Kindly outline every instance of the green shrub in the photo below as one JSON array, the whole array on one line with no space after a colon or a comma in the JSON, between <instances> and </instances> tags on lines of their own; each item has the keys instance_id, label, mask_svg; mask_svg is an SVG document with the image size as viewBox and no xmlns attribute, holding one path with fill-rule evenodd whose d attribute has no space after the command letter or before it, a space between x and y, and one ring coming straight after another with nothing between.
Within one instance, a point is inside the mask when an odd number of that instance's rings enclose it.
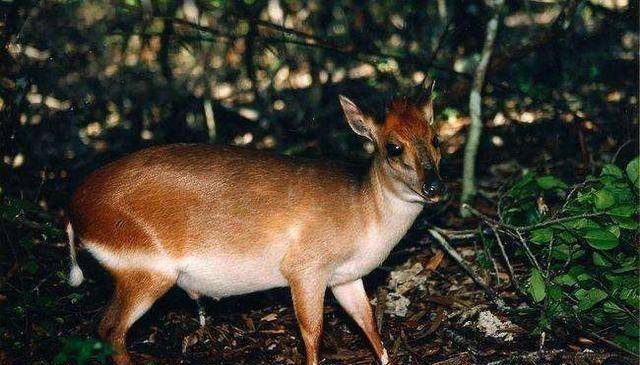
<instances>
[{"instance_id":1,"label":"green shrub","mask_svg":"<svg viewBox=\"0 0 640 365\"><path fill-rule=\"evenodd\" d=\"M638 312L640 308L638 246L639 158L635 158L623 169L611 164L605 165L598 176L588 176L583 183L570 187L562 181L552 176L538 177L531 173L526 174L502 195L499 206L499 222L494 222L517 246L516 254L521 255L529 266L528 278L522 289L540 309L540 329L549 329L555 322L576 323L585 328L595 331L605 330L614 342L628 350L638 353L639 330L638 325Z\"/></svg>"}]
</instances>

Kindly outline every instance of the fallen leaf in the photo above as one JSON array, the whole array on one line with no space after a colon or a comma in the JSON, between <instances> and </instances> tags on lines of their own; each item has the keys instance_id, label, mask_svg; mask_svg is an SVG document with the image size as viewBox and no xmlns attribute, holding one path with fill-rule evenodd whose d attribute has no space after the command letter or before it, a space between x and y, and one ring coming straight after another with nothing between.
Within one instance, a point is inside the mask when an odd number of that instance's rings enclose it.
<instances>
[{"instance_id":1,"label":"fallen leaf","mask_svg":"<svg viewBox=\"0 0 640 365\"><path fill-rule=\"evenodd\" d=\"M435 271L441 263L444 256L444 252L442 250L438 250L435 255L431 258L427 264L426 263L425 269L431 271Z\"/></svg>"}]
</instances>

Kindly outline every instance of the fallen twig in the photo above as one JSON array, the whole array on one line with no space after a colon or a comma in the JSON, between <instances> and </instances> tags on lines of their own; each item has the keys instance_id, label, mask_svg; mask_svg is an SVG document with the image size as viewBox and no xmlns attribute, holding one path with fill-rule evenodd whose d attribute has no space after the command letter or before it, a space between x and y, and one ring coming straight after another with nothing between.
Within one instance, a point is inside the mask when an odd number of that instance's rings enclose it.
<instances>
[{"instance_id":1,"label":"fallen twig","mask_svg":"<svg viewBox=\"0 0 640 365\"><path fill-rule=\"evenodd\" d=\"M492 299L496 297L496 294L484 281L464 260L460 255L447 241L440 233L433 229L429 229L430 234L431 234L445 251L460 265L476 284L480 286Z\"/></svg>"},{"instance_id":2,"label":"fallen twig","mask_svg":"<svg viewBox=\"0 0 640 365\"><path fill-rule=\"evenodd\" d=\"M459 240L473 238L478 235L478 230L454 230L444 229L440 227L434 226L430 227L435 230L444 236L451 240Z\"/></svg>"}]
</instances>

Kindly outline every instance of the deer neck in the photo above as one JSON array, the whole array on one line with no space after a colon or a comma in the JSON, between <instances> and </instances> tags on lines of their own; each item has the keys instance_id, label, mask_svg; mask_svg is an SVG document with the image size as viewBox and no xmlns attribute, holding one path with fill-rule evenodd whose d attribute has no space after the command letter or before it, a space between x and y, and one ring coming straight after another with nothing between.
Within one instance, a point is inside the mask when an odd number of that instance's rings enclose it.
<instances>
[{"instance_id":1,"label":"deer neck","mask_svg":"<svg viewBox=\"0 0 640 365\"><path fill-rule=\"evenodd\" d=\"M374 218L372 223L377 228L378 234L391 241L396 241L391 244L395 245L406 233L422 210L424 205L416 199L415 193L412 192L401 182L388 175L385 171L381 163L378 159L374 159L371 164L368 175L365 182L367 186L368 195L367 199L372 202L375 210Z\"/></svg>"}]
</instances>

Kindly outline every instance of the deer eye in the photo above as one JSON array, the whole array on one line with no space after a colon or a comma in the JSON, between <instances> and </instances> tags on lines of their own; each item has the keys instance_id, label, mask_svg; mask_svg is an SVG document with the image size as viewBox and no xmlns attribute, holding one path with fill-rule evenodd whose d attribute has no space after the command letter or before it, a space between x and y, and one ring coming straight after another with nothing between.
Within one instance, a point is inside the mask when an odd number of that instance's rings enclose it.
<instances>
[{"instance_id":1,"label":"deer eye","mask_svg":"<svg viewBox=\"0 0 640 365\"><path fill-rule=\"evenodd\" d=\"M439 136L434 136L432 142L432 143L435 148L439 148L440 146L440 141L438 137Z\"/></svg>"},{"instance_id":2,"label":"deer eye","mask_svg":"<svg viewBox=\"0 0 640 365\"><path fill-rule=\"evenodd\" d=\"M395 157L401 155L403 152L403 148L396 144L390 143L386 145L386 147L387 155L390 157Z\"/></svg>"}]
</instances>

